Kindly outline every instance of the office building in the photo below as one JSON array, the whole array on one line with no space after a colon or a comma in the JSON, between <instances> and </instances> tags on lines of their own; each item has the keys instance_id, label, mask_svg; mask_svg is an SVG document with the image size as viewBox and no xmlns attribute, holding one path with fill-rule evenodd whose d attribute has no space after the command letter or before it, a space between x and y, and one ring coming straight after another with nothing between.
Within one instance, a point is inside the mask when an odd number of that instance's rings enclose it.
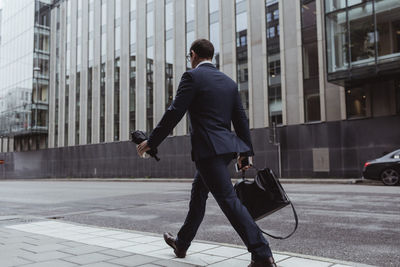
<instances>
[{"instance_id":1,"label":"office building","mask_svg":"<svg viewBox=\"0 0 400 267\"><path fill-rule=\"evenodd\" d=\"M190 159L190 122L186 115L159 149L161 162L137 159L134 145L129 142L131 131L136 129L150 132L161 118L176 92L181 75L190 68L185 59L192 41L198 38L209 38L215 45L214 62L219 69L235 80L248 116L256 154L255 161L258 167L271 166L284 177L360 177L364 161L400 147L400 2L396 0L301 0L297 1L267 0L65 0L51 3L50 36L50 53L45 58L49 61L47 102L48 106L46 149L41 152L41 168L30 171L33 176L64 177L191 177L194 167ZM12 136L13 144L9 151L25 151L26 147L16 134ZM14 152L26 159L24 152ZM43 124L36 122L36 128Z\"/></svg>"}]
</instances>

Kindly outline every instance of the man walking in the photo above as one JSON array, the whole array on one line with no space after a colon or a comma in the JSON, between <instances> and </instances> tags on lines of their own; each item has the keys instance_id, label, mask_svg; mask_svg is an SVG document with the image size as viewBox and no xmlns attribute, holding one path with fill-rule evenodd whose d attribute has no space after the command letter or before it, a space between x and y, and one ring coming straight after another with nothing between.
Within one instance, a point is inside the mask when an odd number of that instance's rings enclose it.
<instances>
[{"instance_id":1,"label":"man walking","mask_svg":"<svg viewBox=\"0 0 400 267\"><path fill-rule=\"evenodd\" d=\"M175 98L157 126L152 132L148 140L143 142L137 147L138 153L141 156L147 151L158 146L165 139L188 110L191 126L192 159L195 163L197 171L192 185L191 196L187 217L176 238L169 233L164 233L164 239L173 249L177 257L184 258L189 247L204 217L207 197L209 192L213 195L221 209L245 244L252 256L252 260L249 267L264 266L276 266L268 243L247 210L237 197L232 185L227 167L239 152L238 162L239 167L245 170L250 168L253 152L248 123L241 101L236 83L227 76L215 68L211 61L214 53L214 48L211 42L204 39L200 39L193 42L187 57L193 68L183 74ZM230 130L232 121L236 135ZM242 166L242 160L248 159L246 166Z\"/></svg>"}]
</instances>

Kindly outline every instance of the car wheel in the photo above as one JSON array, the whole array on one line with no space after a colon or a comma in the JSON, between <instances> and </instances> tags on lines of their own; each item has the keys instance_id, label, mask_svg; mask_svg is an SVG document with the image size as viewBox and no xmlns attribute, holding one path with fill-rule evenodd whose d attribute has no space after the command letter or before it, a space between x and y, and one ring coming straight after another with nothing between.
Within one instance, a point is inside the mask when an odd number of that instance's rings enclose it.
<instances>
[{"instance_id":1,"label":"car wheel","mask_svg":"<svg viewBox=\"0 0 400 267\"><path fill-rule=\"evenodd\" d=\"M392 169L387 169L383 171L381 175L382 182L386 185L388 185L392 186L398 184L400 179L399 174L398 172Z\"/></svg>"}]
</instances>

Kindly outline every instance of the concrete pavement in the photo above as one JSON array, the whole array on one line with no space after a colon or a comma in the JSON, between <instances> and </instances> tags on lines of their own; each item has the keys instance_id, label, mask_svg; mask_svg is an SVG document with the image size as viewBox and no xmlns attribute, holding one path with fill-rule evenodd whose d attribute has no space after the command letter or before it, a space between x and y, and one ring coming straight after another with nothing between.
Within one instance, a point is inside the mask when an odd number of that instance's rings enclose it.
<instances>
[{"instance_id":1,"label":"concrete pavement","mask_svg":"<svg viewBox=\"0 0 400 267\"><path fill-rule=\"evenodd\" d=\"M5 267L11 266L42 267L84 266L88 267L137 266L149 267L156 266L182 267L199 266L226 267L238 267L247 266L250 260L250 255L244 247L196 240L189 249L186 259L177 259L172 250L164 241L161 236L150 233L98 227L67 222L51 220L30 221L28 219L26 223L0 226L0 266ZM339 261L330 259L290 253L274 251L274 256L278 266L285 267L335 267L356 266L365 267L371 265Z\"/></svg>"}]
</instances>

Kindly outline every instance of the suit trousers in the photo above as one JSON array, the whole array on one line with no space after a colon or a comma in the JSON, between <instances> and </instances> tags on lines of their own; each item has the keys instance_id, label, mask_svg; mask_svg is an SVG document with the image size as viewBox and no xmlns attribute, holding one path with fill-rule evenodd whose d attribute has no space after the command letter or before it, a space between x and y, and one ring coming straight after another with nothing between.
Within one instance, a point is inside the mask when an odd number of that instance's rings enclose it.
<instances>
[{"instance_id":1,"label":"suit trousers","mask_svg":"<svg viewBox=\"0 0 400 267\"><path fill-rule=\"evenodd\" d=\"M197 171L192 185L191 196L188 213L183 225L178 233L176 243L180 249L188 249L204 217L206 206L209 191L213 196L233 227L239 235L249 251L252 255L253 260L265 259L272 256L270 248L260 229L254 221L246 208L242 204L238 198L233 188L230 175L227 167L234 157L231 153L214 157L196 161L196 165Z\"/></svg>"}]
</instances>

